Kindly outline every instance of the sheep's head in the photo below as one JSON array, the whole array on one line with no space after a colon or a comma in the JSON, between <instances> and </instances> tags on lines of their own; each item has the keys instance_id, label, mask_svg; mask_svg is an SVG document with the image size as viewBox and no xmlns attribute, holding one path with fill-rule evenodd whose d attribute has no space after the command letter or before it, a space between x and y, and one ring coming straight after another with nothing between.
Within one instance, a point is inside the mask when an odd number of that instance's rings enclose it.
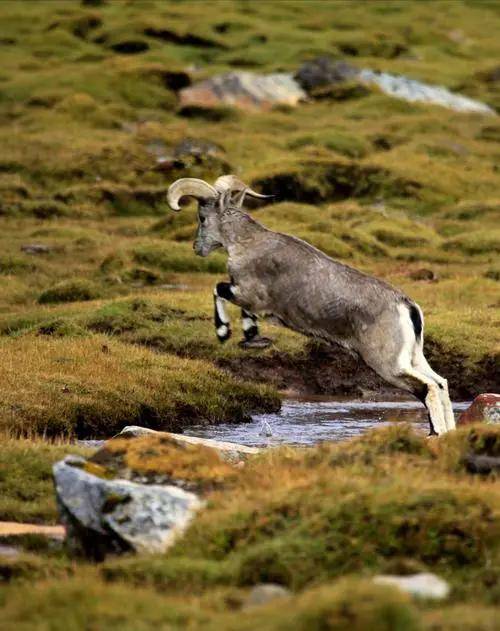
<instances>
[{"instance_id":1,"label":"sheep's head","mask_svg":"<svg viewBox=\"0 0 500 631\"><path fill-rule=\"evenodd\" d=\"M246 195L262 199L270 196L258 194L233 175L226 175L218 178L213 186L200 179L194 178L182 178L174 182L169 188L167 194L167 200L170 207L178 212L181 208L179 203L182 197L194 197L198 202L198 228L193 246L196 254L206 256L216 249L223 246L224 241L220 228L220 218L226 209L238 210L242 205Z\"/></svg>"}]
</instances>

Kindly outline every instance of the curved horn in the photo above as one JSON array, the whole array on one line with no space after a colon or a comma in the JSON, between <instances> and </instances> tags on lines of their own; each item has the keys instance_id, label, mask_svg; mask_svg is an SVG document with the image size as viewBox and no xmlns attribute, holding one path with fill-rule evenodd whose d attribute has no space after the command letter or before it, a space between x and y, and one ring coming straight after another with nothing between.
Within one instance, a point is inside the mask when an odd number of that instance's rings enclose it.
<instances>
[{"instance_id":1,"label":"curved horn","mask_svg":"<svg viewBox=\"0 0 500 631\"><path fill-rule=\"evenodd\" d=\"M264 199L270 198L274 195L264 195L257 192L248 187L247 185L234 175L225 175L218 177L214 184L214 188L221 193L227 191L238 192L245 191L245 194L255 198Z\"/></svg>"},{"instance_id":2,"label":"curved horn","mask_svg":"<svg viewBox=\"0 0 500 631\"><path fill-rule=\"evenodd\" d=\"M203 180L196 178L180 178L170 185L167 192L167 201L171 209L176 211L180 210L179 202L182 197L187 196L193 197L197 199L209 199L218 198L219 192L215 188Z\"/></svg>"}]
</instances>

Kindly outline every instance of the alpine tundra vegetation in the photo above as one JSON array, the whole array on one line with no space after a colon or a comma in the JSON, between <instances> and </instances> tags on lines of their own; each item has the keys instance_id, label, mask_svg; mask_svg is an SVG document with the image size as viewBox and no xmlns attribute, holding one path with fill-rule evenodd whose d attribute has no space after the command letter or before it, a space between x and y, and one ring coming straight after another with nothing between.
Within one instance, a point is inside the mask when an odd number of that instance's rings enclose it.
<instances>
[{"instance_id":1,"label":"alpine tundra vegetation","mask_svg":"<svg viewBox=\"0 0 500 631\"><path fill-rule=\"evenodd\" d=\"M253 412L278 411L283 392L357 396L394 393L377 375L341 349L262 320L243 314L244 343L235 335L221 345L213 331L214 287L225 278L227 257L221 250L200 258L192 250L199 219L194 203L173 214L167 203L168 186L183 177L211 182L233 172L264 200L233 194L267 229L302 239L335 260L399 288L425 312L424 354L435 371L448 380L452 400L467 400L482 392L498 392L500 379L499 297L500 211L499 187L500 6L493 0L249 1L72 0L6 1L0 2L0 354L0 521L55 525L58 519L50 468L67 453L91 458L95 448L76 444L76 439L109 438L127 424L177 432L190 425L247 420ZM471 473L470 458L500 458L498 425L473 425L427 439L400 421L346 443L269 450L228 468L203 464L193 449L177 461L156 438L111 441L107 447L139 476L149 476L161 466L162 475L199 476L206 504L168 554L110 557L98 565L71 556L62 543L34 534L0 536L0 617L2 629L301 629L491 631L499 626L500 582L498 473ZM404 76L484 103L483 111L465 112L390 96L374 81L361 84L353 76L330 85L301 84L301 100L245 108L227 103L183 104L183 91L220 75L304 77L303 65L324 58L383 78ZM404 575L432 571L450 584L450 595L439 603L413 597L372 580L378 574ZM249 607L249 592L261 583L286 587L287 599ZM241 310L228 303L227 319L238 320ZM93 471L112 475L104 461Z\"/></svg>"}]
</instances>

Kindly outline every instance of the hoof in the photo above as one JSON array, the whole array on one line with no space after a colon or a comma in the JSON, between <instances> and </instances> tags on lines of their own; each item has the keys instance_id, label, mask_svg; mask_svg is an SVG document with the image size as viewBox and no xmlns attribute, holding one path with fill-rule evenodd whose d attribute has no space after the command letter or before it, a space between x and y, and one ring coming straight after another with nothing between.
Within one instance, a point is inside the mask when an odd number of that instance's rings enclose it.
<instances>
[{"instance_id":1,"label":"hoof","mask_svg":"<svg viewBox=\"0 0 500 631\"><path fill-rule=\"evenodd\" d=\"M222 325L217 331L217 338L220 343L223 344L228 340L229 340L232 334L232 332L230 328L225 325Z\"/></svg>"},{"instance_id":2,"label":"hoof","mask_svg":"<svg viewBox=\"0 0 500 631\"><path fill-rule=\"evenodd\" d=\"M243 340L238 343L239 347L245 349L264 349L270 346L274 342L269 338L257 336L250 340Z\"/></svg>"}]
</instances>

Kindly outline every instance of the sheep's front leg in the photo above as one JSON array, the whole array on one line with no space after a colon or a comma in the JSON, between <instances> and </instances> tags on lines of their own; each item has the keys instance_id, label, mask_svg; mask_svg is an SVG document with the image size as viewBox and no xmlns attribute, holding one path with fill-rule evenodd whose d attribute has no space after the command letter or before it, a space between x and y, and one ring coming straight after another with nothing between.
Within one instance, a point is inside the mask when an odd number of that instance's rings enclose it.
<instances>
[{"instance_id":1,"label":"sheep's front leg","mask_svg":"<svg viewBox=\"0 0 500 631\"><path fill-rule=\"evenodd\" d=\"M223 343L231 337L231 330L229 318L226 311L225 304L225 300L237 304L235 297L234 285L228 282L222 282L217 284L214 290L214 318L217 336L220 342ZM273 342L269 338L261 337L259 333L256 316L248 311L242 308L241 313L244 339L238 344L243 348L266 348Z\"/></svg>"},{"instance_id":2,"label":"sheep's front leg","mask_svg":"<svg viewBox=\"0 0 500 631\"><path fill-rule=\"evenodd\" d=\"M231 291L231 283L225 282L219 282L214 289L214 319L217 337L219 342L223 343L231 337L231 330L229 318L226 311L225 302L227 300L233 301L234 297Z\"/></svg>"}]
</instances>

